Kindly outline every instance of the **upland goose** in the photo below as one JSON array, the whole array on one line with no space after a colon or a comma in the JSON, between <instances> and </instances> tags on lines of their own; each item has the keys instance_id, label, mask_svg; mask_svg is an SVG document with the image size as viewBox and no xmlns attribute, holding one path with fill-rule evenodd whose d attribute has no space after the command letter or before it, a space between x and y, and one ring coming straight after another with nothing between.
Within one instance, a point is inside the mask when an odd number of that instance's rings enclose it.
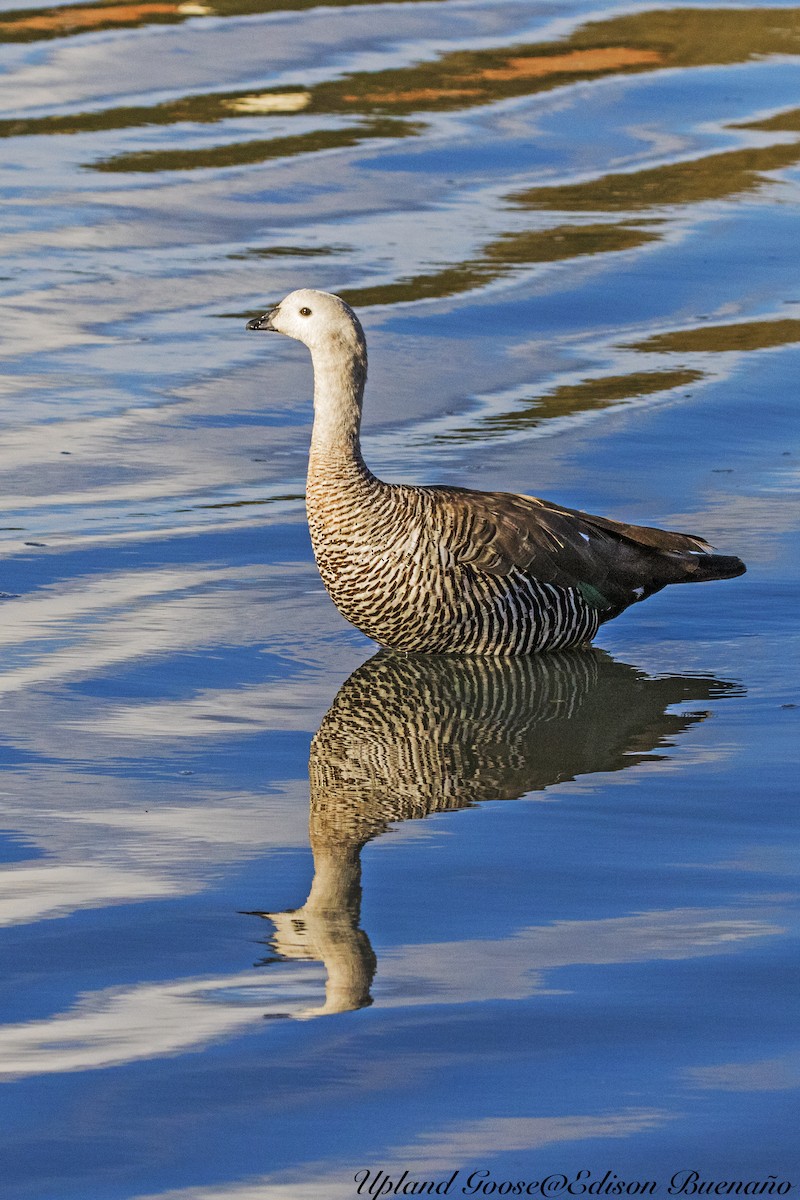
<instances>
[{"instance_id":1,"label":"upland goose","mask_svg":"<svg viewBox=\"0 0 800 1200\"><path fill-rule=\"evenodd\" d=\"M366 338L354 311L338 296L310 289L296 290L262 316L248 322L247 329L279 332L302 342L310 349L314 368L314 417L306 496L309 527L318 568L332 600L349 621L382 646L406 652L517 655L589 643L601 624L669 584L729 578L745 572L740 558L715 554L704 540L696 536L625 524L524 495L449 487L388 484L376 478L366 466L360 449L360 427L367 368Z\"/></svg>"}]
</instances>

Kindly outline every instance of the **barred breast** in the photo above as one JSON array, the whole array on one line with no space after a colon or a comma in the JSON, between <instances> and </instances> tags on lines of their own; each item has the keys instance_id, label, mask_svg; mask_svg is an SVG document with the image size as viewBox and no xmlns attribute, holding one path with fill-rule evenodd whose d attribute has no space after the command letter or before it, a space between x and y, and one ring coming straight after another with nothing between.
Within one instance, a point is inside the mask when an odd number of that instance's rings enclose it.
<instances>
[{"instance_id":1,"label":"barred breast","mask_svg":"<svg viewBox=\"0 0 800 1200\"><path fill-rule=\"evenodd\" d=\"M344 617L383 647L410 652L512 655L565 648L590 641L599 627L600 615L576 589L542 583L519 569L497 576L460 563L449 548L459 541L459 506L441 490L382 483L367 472L329 466L324 471L312 461L307 488L307 512L315 558L326 589Z\"/></svg>"}]
</instances>

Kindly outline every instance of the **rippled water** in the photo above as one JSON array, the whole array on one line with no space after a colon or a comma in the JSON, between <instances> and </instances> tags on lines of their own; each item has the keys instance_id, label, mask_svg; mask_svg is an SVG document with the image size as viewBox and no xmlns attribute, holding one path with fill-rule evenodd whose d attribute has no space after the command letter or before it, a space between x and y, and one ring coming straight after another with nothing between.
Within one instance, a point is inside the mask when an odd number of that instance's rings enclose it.
<instances>
[{"instance_id":1,"label":"rippled water","mask_svg":"<svg viewBox=\"0 0 800 1200\"><path fill-rule=\"evenodd\" d=\"M592 6L576 0L419 0L315 6L307 0L148 0L8 8L0 13L2 272L0 726L3 1195L24 1200L343 1200L387 1178L486 1186L583 1171L667 1187L673 1175L800 1182L794 1113L800 1076L796 1005L797 919L797 369L800 352L800 9L790 5ZM619 518L700 532L750 565L741 580L665 592L601 631L597 649L520 662L398 660L380 654L329 605L314 568L301 505L310 421L310 365L302 346L245 334L245 319L299 285L339 291L360 309L372 351L364 453L383 477L528 491Z\"/></svg>"}]
</instances>

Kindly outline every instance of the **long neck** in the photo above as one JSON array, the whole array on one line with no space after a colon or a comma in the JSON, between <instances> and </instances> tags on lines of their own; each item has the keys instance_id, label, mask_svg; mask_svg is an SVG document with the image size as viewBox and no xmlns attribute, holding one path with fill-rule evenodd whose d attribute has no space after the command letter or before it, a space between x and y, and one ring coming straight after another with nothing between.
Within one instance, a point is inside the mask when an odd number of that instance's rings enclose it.
<instances>
[{"instance_id":1,"label":"long neck","mask_svg":"<svg viewBox=\"0 0 800 1200\"><path fill-rule=\"evenodd\" d=\"M332 341L312 347L312 358L314 369L314 406L315 416L312 436L310 466L344 468L348 466L366 472L360 448L360 432L362 403L367 370L366 348L362 337L354 337L352 342Z\"/></svg>"}]
</instances>

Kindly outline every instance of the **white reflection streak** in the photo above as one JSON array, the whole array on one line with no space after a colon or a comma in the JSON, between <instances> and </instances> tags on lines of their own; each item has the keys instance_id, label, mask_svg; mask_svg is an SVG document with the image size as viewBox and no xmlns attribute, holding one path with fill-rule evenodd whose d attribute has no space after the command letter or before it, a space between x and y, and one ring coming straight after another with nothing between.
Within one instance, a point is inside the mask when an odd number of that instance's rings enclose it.
<instances>
[{"instance_id":1,"label":"white reflection streak","mask_svg":"<svg viewBox=\"0 0 800 1200\"><path fill-rule=\"evenodd\" d=\"M800 1088L800 1052L790 1052L777 1057L748 1063L732 1063L687 1069L683 1074L689 1085L697 1089L730 1092L773 1092Z\"/></svg>"},{"instance_id":2,"label":"white reflection streak","mask_svg":"<svg viewBox=\"0 0 800 1200\"><path fill-rule=\"evenodd\" d=\"M203 691L185 700L119 706L109 715L99 715L95 728L98 733L112 737L128 737L159 740L219 735L228 736L232 733L256 733L262 730L284 730L314 732L324 712L324 702L319 701L319 680L305 674L301 677L250 688L245 692L229 689ZM224 721L216 721L220 714L224 714Z\"/></svg>"},{"instance_id":3,"label":"white reflection streak","mask_svg":"<svg viewBox=\"0 0 800 1200\"><path fill-rule=\"evenodd\" d=\"M11 473L15 486L0 498L0 509L17 525L21 523L20 515L47 529L47 513L73 535L76 528L90 535L89 519L96 513L105 515L106 506L117 505L129 513L136 505L170 503L166 506L173 520L175 508L184 509L200 497L229 495L234 480L237 491L246 486L252 498L261 498L273 491L286 492L286 480L251 459L251 428L243 434L236 409L226 409L227 427L204 425L206 415L219 416L219 400L215 408L197 397L150 408L126 406L122 415L93 415L91 396L84 399L82 420L53 419L52 405L25 396L24 410L29 424L4 429L0 468ZM269 428L268 439L271 453L292 448L298 429L289 425ZM193 428L191 454L187 454L180 432L187 425ZM15 391L5 408L18 411L21 402ZM109 468L124 462L124 469L109 480ZM44 387L48 381L33 381L28 377L28 388ZM112 524L107 536L116 537L120 533ZM76 510L65 523L59 520L72 509ZM107 407L113 402L104 396L102 403ZM59 458L65 448L70 458Z\"/></svg>"},{"instance_id":4,"label":"white reflection streak","mask_svg":"<svg viewBox=\"0 0 800 1200\"><path fill-rule=\"evenodd\" d=\"M674 1118L677 1114L660 1110L631 1109L621 1113L586 1116L488 1118L462 1124L448 1130L421 1135L417 1142L393 1151L395 1159L413 1168L415 1174L453 1169L452 1164L473 1161L482 1155L538 1149L550 1144L591 1139L623 1138L658 1126Z\"/></svg>"},{"instance_id":5,"label":"white reflection streak","mask_svg":"<svg viewBox=\"0 0 800 1200\"><path fill-rule=\"evenodd\" d=\"M185 883L167 877L127 868L117 862L99 866L87 863L39 864L7 868L0 871L0 926L4 926L62 916L77 908L161 898L187 893Z\"/></svg>"},{"instance_id":6,"label":"white reflection streak","mask_svg":"<svg viewBox=\"0 0 800 1200\"><path fill-rule=\"evenodd\" d=\"M64 917L78 909L188 896L206 888L214 871L277 848L306 847L308 838L305 789L291 783L276 786L266 803L264 795L243 793L220 802L200 805L171 802L169 793L143 812L141 799L120 791L118 807L89 805L76 811L52 801L46 808L31 810L24 796L16 807L5 802L2 809L4 826L25 829L26 840L47 849L46 859L0 869L0 926Z\"/></svg>"},{"instance_id":7,"label":"white reflection streak","mask_svg":"<svg viewBox=\"0 0 800 1200\"><path fill-rule=\"evenodd\" d=\"M318 965L287 963L274 964L271 970L210 980L190 980L106 990L82 998L71 1012L43 1020L0 1027L0 1076L17 1077L115 1066L123 1063L196 1049L215 1039L232 1036L270 1014L306 1019L323 1011L314 1006L324 992L324 970ZM590 963L597 964L682 958L724 952L731 942L777 934L779 927L754 920L737 920L712 909L654 913L608 921L570 922L528 930L504 941L476 943L467 941L436 946L401 948L392 959L382 959L381 972L402 960L404 976L416 972L417 996L379 999L382 1007L415 1003L459 1003L487 997L509 999L507 974L517 975L521 990L511 994L516 999L537 989L527 969ZM431 994L431 981L442 983L458 957L464 965L445 996ZM420 986L419 971L422 950L435 961L444 953L443 963L430 967ZM519 964L526 942L538 950L542 957ZM435 1145L425 1154L425 1163L445 1154L442 1145ZM485 974L492 981L481 989L480 983ZM552 941L549 953L541 949Z\"/></svg>"},{"instance_id":8,"label":"white reflection streak","mask_svg":"<svg viewBox=\"0 0 800 1200\"><path fill-rule=\"evenodd\" d=\"M113 607L127 605L136 600L166 592L182 590L201 582L211 575L194 569L179 571L168 569L155 571L140 571L79 580L63 591L47 591L6 603L3 610L4 619L0 627L0 644L13 644L31 637L52 635L54 627L65 625L76 617Z\"/></svg>"},{"instance_id":9,"label":"white reflection streak","mask_svg":"<svg viewBox=\"0 0 800 1200\"><path fill-rule=\"evenodd\" d=\"M781 925L730 909L678 909L591 921L570 921L524 929L504 941L479 940L406 946L399 955L386 955L376 982L400 993L391 1000L397 1004L452 1002L455 997L472 1000L485 998L520 999L542 990L537 977L543 971L571 965L592 965L685 959L730 952L747 943L786 932Z\"/></svg>"},{"instance_id":10,"label":"white reflection streak","mask_svg":"<svg viewBox=\"0 0 800 1200\"><path fill-rule=\"evenodd\" d=\"M310 1181L285 1183L281 1182L272 1182L267 1178L240 1184L223 1185L219 1187L196 1187L133 1197L132 1200L322 1200L353 1200L354 1195L353 1172L348 1165L335 1173L313 1176Z\"/></svg>"},{"instance_id":11,"label":"white reflection streak","mask_svg":"<svg viewBox=\"0 0 800 1200\"><path fill-rule=\"evenodd\" d=\"M108 989L82 998L72 1012L47 1019L0 1027L0 1076L9 1079L110 1067L141 1060L199 1050L210 1042L239 1033L263 1021L263 975L245 974L224 979L193 980L161 984L144 984L128 989ZM284 1013L323 987L319 969L291 967L291 983L295 994L281 1008ZM255 983L262 985L252 1001L226 1003L224 992L247 988Z\"/></svg>"},{"instance_id":12,"label":"white reflection streak","mask_svg":"<svg viewBox=\"0 0 800 1200\"><path fill-rule=\"evenodd\" d=\"M80 675L162 651L174 653L205 641L221 642L229 621L231 642L239 642L242 632L232 623L230 599L185 594L189 589L263 575L260 569L221 569L145 571L78 581L68 588L4 602L0 645L21 646L42 639L46 644L31 663L7 669L0 676L0 696L39 684ZM52 644L64 638L69 644L57 649ZM106 614L103 624L96 619L99 614ZM129 608L139 601L135 614Z\"/></svg>"},{"instance_id":13,"label":"white reflection streak","mask_svg":"<svg viewBox=\"0 0 800 1200\"><path fill-rule=\"evenodd\" d=\"M658 1127L680 1115L663 1110L631 1108L618 1113L568 1115L555 1117L492 1117L426 1133L409 1146L388 1149L380 1161L380 1169L396 1178L406 1169L417 1179L430 1179L432 1172L438 1177L472 1162L488 1160L500 1153L527 1152L555 1144L596 1139L620 1139ZM321 1200L349 1200L354 1195L351 1165L336 1167L325 1163L315 1176L311 1167L303 1181L290 1183L268 1177L239 1184L181 1189L136 1197L135 1200ZM498 1178L510 1178L510 1174L498 1173Z\"/></svg>"}]
</instances>

